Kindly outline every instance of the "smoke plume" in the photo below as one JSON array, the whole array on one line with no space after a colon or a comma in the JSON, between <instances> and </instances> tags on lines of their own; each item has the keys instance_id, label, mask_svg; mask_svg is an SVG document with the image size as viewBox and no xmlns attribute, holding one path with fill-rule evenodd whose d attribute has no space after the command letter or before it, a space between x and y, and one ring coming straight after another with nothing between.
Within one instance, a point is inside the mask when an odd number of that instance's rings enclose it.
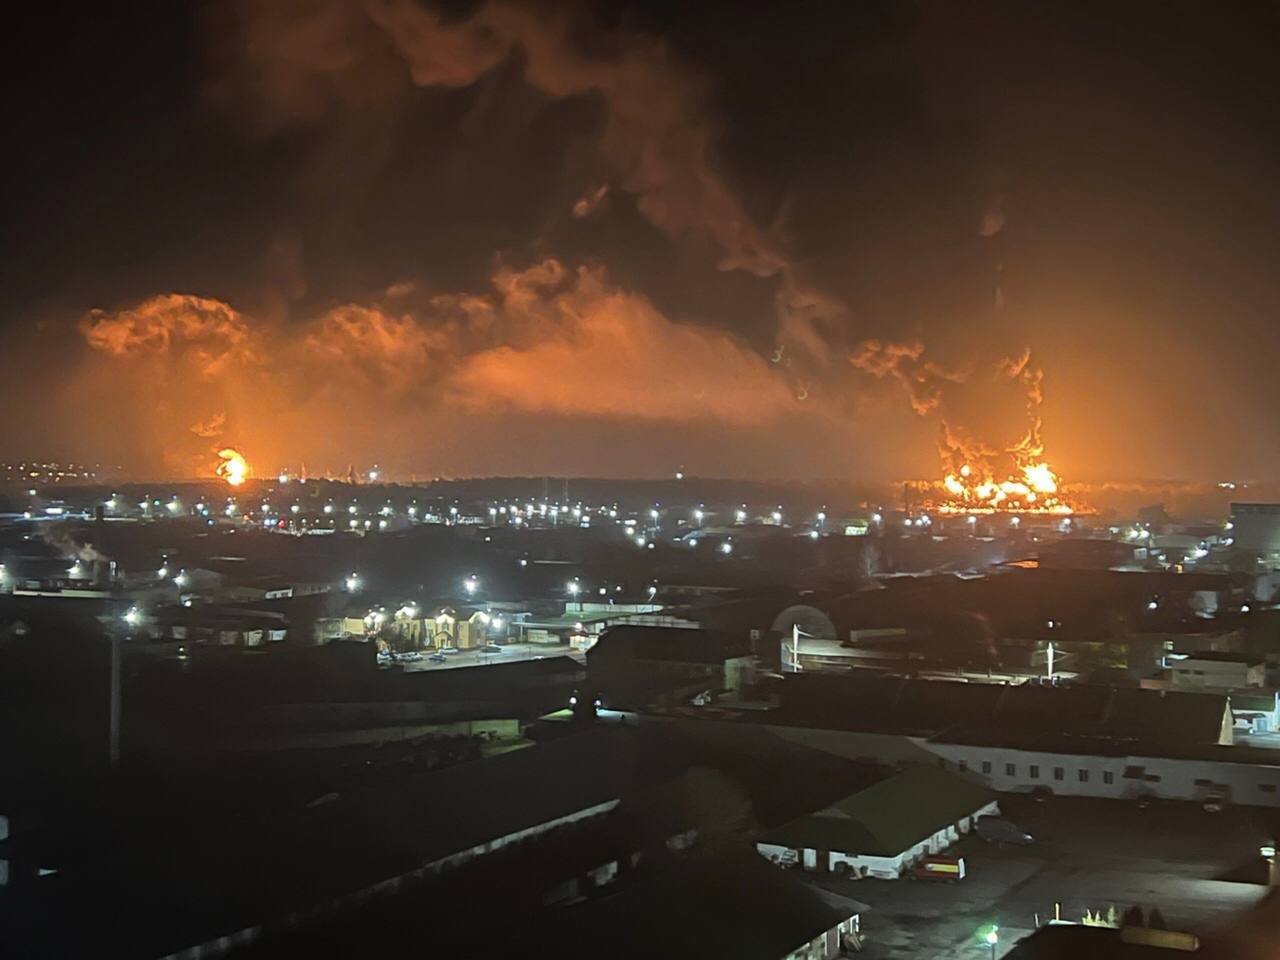
<instances>
[{"instance_id":1,"label":"smoke plume","mask_svg":"<svg viewBox=\"0 0 1280 960\"><path fill-rule=\"evenodd\" d=\"M216 447L234 445L250 455L283 457L289 443L360 437L361 447L376 446L435 417L508 413L746 426L771 422L800 411L789 376L723 331L702 325L673 323L645 297L613 285L600 266L570 268L550 257L522 269L501 267L492 274L488 291L425 295L408 286L369 302L338 305L306 320L285 323L246 315L228 303L171 293L116 311L93 310L79 325L86 342L121 382L144 382L163 375L163 403L144 397L126 415L182 460L171 469L208 474Z\"/></svg>"}]
</instances>

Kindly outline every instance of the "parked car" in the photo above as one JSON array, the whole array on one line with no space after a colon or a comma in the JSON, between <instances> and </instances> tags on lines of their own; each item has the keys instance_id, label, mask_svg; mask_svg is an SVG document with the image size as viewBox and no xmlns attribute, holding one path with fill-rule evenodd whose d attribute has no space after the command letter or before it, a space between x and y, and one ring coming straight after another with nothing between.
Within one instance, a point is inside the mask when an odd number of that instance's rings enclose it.
<instances>
[{"instance_id":1,"label":"parked car","mask_svg":"<svg viewBox=\"0 0 1280 960\"><path fill-rule=\"evenodd\" d=\"M487 643L483 649L485 653L503 653L503 647L494 643Z\"/></svg>"},{"instance_id":2,"label":"parked car","mask_svg":"<svg viewBox=\"0 0 1280 960\"><path fill-rule=\"evenodd\" d=\"M428 661L436 663L442 663L447 661L447 657L440 653L433 653L428 656Z\"/></svg>"},{"instance_id":3,"label":"parked car","mask_svg":"<svg viewBox=\"0 0 1280 960\"><path fill-rule=\"evenodd\" d=\"M1034 843L1034 837L1012 821L1000 817L987 815L977 818L976 831L981 838L989 843L1023 845Z\"/></svg>"},{"instance_id":4,"label":"parked car","mask_svg":"<svg viewBox=\"0 0 1280 960\"><path fill-rule=\"evenodd\" d=\"M925 857L910 866L905 875L907 879L915 880L919 879L939 881L954 882L964 878L966 874L964 858L938 855Z\"/></svg>"},{"instance_id":5,"label":"parked car","mask_svg":"<svg viewBox=\"0 0 1280 960\"><path fill-rule=\"evenodd\" d=\"M395 655L395 659L400 662L413 662L420 661L422 658L421 654L415 651L408 652L400 653Z\"/></svg>"}]
</instances>

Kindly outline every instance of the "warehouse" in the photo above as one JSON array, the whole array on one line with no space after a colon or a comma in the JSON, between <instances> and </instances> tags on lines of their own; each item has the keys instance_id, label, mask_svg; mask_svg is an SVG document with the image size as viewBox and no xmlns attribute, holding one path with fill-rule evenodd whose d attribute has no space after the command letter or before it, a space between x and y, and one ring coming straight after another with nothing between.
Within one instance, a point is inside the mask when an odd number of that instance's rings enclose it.
<instances>
[{"instance_id":1,"label":"warehouse","mask_svg":"<svg viewBox=\"0 0 1280 960\"><path fill-rule=\"evenodd\" d=\"M809 871L832 872L857 878L898 879L909 866L925 856L938 854L970 831L979 816L999 813L994 792L966 779L929 766L913 766L827 807L761 835L756 850L768 859L782 866L798 865Z\"/></svg>"}]
</instances>

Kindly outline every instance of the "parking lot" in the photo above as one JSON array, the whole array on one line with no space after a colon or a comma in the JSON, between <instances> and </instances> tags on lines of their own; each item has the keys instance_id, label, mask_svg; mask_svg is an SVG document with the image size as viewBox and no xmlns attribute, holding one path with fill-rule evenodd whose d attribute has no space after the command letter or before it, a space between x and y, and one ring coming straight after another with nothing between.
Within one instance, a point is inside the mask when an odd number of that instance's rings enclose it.
<instances>
[{"instance_id":1,"label":"parking lot","mask_svg":"<svg viewBox=\"0 0 1280 960\"><path fill-rule=\"evenodd\" d=\"M951 848L966 859L967 877L957 883L820 879L821 884L871 906L863 920L868 956L883 958L927 957L981 960L991 955L991 948L978 940L977 931L994 922L1002 930L996 956L1011 950L1016 940L1053 915L1057 902L1063 919L1080 920L1085 910L1104 913L1113 905L1120 914L1131 905L1158 906L1171 927L1201 933L1250 908L1269 891L1259 849L1277 829L1274 811L1234 807L1215 815L1193 804L1170 803L1141 810L1129 802L1059 797L1041 805L1020 797L1001 801L1006 815L1037 837L1035 845L1014 847L990 845L972 836Z\"/></svg>"}]
</instances>

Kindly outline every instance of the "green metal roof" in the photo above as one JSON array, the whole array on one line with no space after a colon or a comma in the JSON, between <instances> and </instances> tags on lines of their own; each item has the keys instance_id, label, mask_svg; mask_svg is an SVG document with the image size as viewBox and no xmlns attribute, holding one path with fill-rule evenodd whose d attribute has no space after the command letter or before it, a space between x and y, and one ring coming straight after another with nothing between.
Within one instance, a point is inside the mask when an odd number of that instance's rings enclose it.
<instances>
[{"instance_id":1,"label":"green metal roof","mask_svg":"<svg viewBox=\"0 0 1280 960\"><path fill-rule=\"evenodd\" d=\"M991 802L997 794L987 788L961 777L930 766L922 765L912 767L813 814L788 823L761 838L763 842L778 843L797 848L810 848L876 856L895 856Z\"/></svg>"}]
</instances>

